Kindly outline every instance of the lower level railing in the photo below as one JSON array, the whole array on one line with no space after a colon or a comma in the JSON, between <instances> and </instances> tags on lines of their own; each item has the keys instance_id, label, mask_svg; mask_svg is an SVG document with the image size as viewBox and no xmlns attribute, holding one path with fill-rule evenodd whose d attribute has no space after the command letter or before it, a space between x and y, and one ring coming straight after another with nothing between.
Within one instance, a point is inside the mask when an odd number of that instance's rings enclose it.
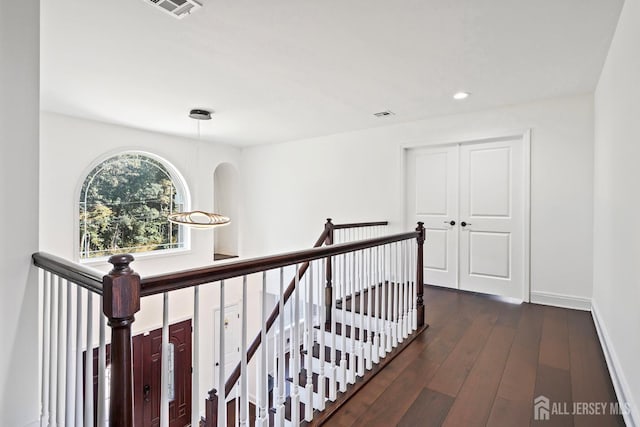
<instances>
[{"instance_id":1,"label":"lower level railing","mask_svg":"<svg viewBox=\"0 0 640 427\"><path fill-rule=\"evenodd\" d=\"M312 420L356 382L425 324L422 294L422 257L424 234L422 223L412 232L380 236L384 223L366 223L379 229L364 238L336 244L336 230L347 230L328 221L315 249L239 261L141 279L130 267L133 257L126 255L111 256L112 270L101 278L92 270L43 253L34 254L34 263L42 269L42 424L64 426L201 425L293 425ZM145 300L144 327L132 329L141 299Z\"/></svg>"}]
</instances>

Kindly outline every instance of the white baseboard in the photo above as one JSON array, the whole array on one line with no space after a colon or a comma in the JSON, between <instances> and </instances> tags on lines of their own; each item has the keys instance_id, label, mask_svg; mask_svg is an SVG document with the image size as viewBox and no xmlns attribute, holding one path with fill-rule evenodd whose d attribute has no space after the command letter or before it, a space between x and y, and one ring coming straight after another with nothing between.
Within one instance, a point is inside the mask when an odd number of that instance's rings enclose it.
<instances>
[{"instance_id":1,"label":"white baseboard","mask_svg":"<svg viewBox=\"0 0 640 427\"><path fill-rule=\"evenodd\" d=\"M625 402L631 404L630 412L623 415L625 423L628 427L640 427L640 416L638 409L630 399L632 395L625 378L622 374L620 363L614 348L611 343L606 327L601 318L596 303L592 302L591 312L607 365L618 400L621 404Z\"/></svg>"},{"instance_id":2,"label":"white baseboard","mask_svg":"<svg viewBox=\"0 0 640 427\"><path fill-rule=\"evenodd\" d=\"M532 291L530 295L530 301L533 303L560 307L587 311L591 311L591 299L587 298L568 295L544 292L536 292Z\"/></svg>"}]
</instances>

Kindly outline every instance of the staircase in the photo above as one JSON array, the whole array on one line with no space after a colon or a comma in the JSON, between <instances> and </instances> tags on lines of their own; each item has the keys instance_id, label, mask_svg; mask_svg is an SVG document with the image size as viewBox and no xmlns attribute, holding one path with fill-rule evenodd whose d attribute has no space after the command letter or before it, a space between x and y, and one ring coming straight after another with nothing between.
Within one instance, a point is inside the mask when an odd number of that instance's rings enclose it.
<instances>
[{"instance_id":1,"label":"staircase","mask_svg":"<svg viewBox=\"0 0 640 427\"><path fill-rule=\"evenodd\" d=\"M282 358L276 358L277 367L284 363L284 390L276 388L269 394L269 401L284 402L283 406L270 408L269 425L291 426L306 422L318 425L330 417L333 412L353 394L356 383L361 387L409 343L424 327L417 331L417 319L413 310L407 310L404 315L388 316L386 310L381 310L383 292L392 299L395 292L407 284L387 283L369 287L355 295L336 300L335 317L328 323L317 322L312 329L313 336L297 348L298 352L288 350Z\"/></svg>"}]
</instances>

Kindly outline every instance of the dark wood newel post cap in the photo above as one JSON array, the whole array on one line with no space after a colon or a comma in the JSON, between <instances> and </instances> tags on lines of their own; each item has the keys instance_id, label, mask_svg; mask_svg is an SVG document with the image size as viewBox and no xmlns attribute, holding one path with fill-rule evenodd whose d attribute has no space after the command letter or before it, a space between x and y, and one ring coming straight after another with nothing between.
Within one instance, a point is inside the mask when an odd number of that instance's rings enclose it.
<instances>
[{"instance_id":1,"label":"dark wood newel post cap","mask_svg":"<svg viewBox=\"0 0 640 427\"><path fill-rule=\"evenodd\" d=\"M417 223L416 232L417 230L420 234L420 236L418 238L418 242L420 243L424 243L425 239L425 231L424 224L423 222L419 222Z\"/></svg>"},{"instance_id":2,"label":"dark wood newel post cap","mask_svg":"<svg viewBox=\"0 0 640 427\"><path fill-rule=\"evenodd\" d=\"M110 320L117 319L126 319L133 318L134 314L140 310L140 292L141 288L139 275L132 270L129 265L135 258L129 254L118 254L110 257L109 261L114 267L108 274L103 277L103 312Z\"/></svg>"},{"instance_id":3,"label":"dark wood newel post cap","mask_svg":"<svg viewBox=\"0 0 640 427\"><path fill-rule=\"evenodd\" d=\"M129 266L130 263L134 261L134 257L130 254L116 254L118 255L113 255L109 258L108 262L114 266L110 274L123 273L132 273L133 271Z\"/></svg>"}]
</instances>

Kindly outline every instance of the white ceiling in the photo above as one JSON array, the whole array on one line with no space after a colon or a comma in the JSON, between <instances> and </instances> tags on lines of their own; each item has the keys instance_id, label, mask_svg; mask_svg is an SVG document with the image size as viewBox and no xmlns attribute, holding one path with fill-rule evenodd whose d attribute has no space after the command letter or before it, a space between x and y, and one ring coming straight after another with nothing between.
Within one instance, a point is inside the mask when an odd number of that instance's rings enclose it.
<instances>
[{"instance_id":1,"label":"white ceiling","mask_svg":"<svg viewBox=\"0 0 640 427\"><path fill-rule=\"evenodd\" d=\"M198 124L186 116L192 107L214 109L214 119L201 125L202 138L237 145L246 145L293 140L403 122L431 116L475 110L557 96L591 92L595 88L622 5L622 0L283 0L202 0L203 8L179 21L140 0L112 0L106 1L42 0L41 49L42 109L50 111L171 134L196 137ZM462 89L473 93L466 101L453 101L452 94ZM397 115L378 119L371 114L390 108Z\"/></svg>"}]
</instances>

